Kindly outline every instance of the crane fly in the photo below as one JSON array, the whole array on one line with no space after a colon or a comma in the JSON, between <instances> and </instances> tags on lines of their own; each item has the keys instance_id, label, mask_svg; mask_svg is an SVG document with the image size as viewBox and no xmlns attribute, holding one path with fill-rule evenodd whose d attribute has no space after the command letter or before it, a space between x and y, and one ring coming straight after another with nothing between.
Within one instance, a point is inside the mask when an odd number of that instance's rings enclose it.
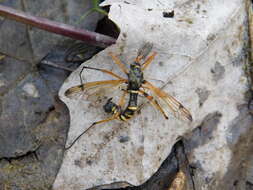
<instances>
[{"instance_id":1,"label":"crane fly","mask_svg":"<svg viewBox=\"0 0 253 190\"><path fill-rule=\"evenodd\" d=\"M137 99L138 101L138 95L141 95L147 99L155 109L156 109L163 115L165 119L168 119L168 114L172 112L176 118L184 120L192 121L192 117L189 111L178 101L173 97L166 92L155 86L150 82L144 79L143 71L149 66L154 58L158 54L154 52L142 63L141 63L150 51L146 50L150 47L148 45L140 51L135 59L130 65L129 69L123 64L117 56L110 52L109 55L122 72L126 74L127 78L123 78L109 70L85 66L84 65L80 73L80 78L82 73L84 69L89 69L99 71L111 76L115 79L113 80L96 81L92 82L83 83L81 78L81 85L74 86L66 90L65 96L70 97L74 94L86 92L89 94L94 95L98 91L102 89L110 89L122 85L126 85L127 88L123 90L123 94L120 98L118 104L114 103L111 98L107 100L106 104L103 107L105 112L110 113L112 116L103 120L95 122L75 139L72 143L67 149L68 149L85 133L92 127L98 124L104 123L113 120L117 119L122 121L126 121L132 118L135 113L138 109ZM128 104L124 110L125 103L125 99L127 94L129 95L129 99Z\"/></svg>"}]
</instances>

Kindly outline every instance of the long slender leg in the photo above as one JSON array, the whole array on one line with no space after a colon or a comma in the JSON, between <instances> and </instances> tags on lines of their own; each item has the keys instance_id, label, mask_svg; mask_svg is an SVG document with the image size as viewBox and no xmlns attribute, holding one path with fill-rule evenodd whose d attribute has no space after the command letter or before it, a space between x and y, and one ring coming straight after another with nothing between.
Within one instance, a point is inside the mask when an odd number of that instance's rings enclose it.
<instances>
[{"instance_id":1,"label":"long slender leg","mask_svg":"<svg viewBox=\"0 0 253 190\"><path fill-rule=\"evenodd\" d=\"M122 64L119 58L112 54L114 53L111 52L107 53L111 56L115 64L117 64L122 71L127 75L128 73L128 71L124 64Z\"/></svg>"},{"instance_id":2,"label":"long slender leg","mask_svg":"<svg viewBox=\"0 0 253 190\"><path fill-rule=\"evenodd\" d=\"M165 113L165 112L161 107L157 101L157 100L154 99L153 96L151 96L145 92L141 90L139 90L139 93L143 95L145 96L143 97L145 97L150 101L152 105L162 113L166 120L167 118L168 120L168 117Z\"/></svg>"},{"instance_id":3,"label":"long slender leg","mask_svg":"<svg viewBox=\"0 0 253 190\"><path fill-rule=\"evenodd\" d=\"M149 56L143 64L142 66L142 70L145 70L147 67L152 61L157 54L155 51L151 56Z\"/></svg>"},{"instance_id":4,"label":"long slender leg","mask_svg":"<svg viewBox=\"0 0 253 190\"><path fill-rule=\"evenodd\" d=\"M105 123L105 122L109 122L109 121L117 119L117 117L118 116L114 115L112 117L102 120L95 122L84 131L67 147L64 149L66 150L70 149L80 137L93 127L98 124Z\"/></svg>"}]
</instances>

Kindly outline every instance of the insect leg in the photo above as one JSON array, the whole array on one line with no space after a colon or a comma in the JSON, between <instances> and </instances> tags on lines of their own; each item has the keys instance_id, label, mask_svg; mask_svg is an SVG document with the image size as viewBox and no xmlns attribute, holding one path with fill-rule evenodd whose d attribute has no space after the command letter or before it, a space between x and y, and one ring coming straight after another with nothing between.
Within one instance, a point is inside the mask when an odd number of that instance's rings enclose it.
<instances>
[{"instance_id":1,"label":"insect leg","mask_svg":"<svg viewBox=\"0 0 253 190\"><path fill-rule=\"evenodd\" d=\"M142 65L142 70L145 70L146 68L152 61L157 54L155 51L151 56L150 55Z\"/></svg>"},{"instance_id":2,"label":"insect leg","mask_svg":"<svg viewBox=\"0 0 253 190\"><path fill-rule=\"evenodd\" d=\"M77 142L79 138L89 130L96 125L99 124L111 121L112 120L117 119L117 115L113 115L112 117L102 120L95 122L84 131L67 147L64 149L66 150L70 149L76 142L76 140Z\"/></svg>"},{"instance_id":3,"label":"insect leg","mask_svg":"<svg viewBox=\"0 0 253 190\"><path fill-rule=\"evenodd\" d=\"M115 64L117 64L122 71L126 74L128 74L128 71L124 64L122 64L119 58L112 54L114 53L111 52L107 53L111 56Z\"/></svg>"},{"instance_id":4,"label":"insect leg","mask_svg":"<svg viewBox=\"0 0 253 190\"><path fill-rule=\"evenodd\" d=\"M140 93L138 94L141 94L149 100L154 107L162 113L166 120L167 118L168 120L168 117L165 113L161 106L159 104L153 97L154 96L151 96L145 92L141 90L137 91Z\"/></svg>"}]
</instances>

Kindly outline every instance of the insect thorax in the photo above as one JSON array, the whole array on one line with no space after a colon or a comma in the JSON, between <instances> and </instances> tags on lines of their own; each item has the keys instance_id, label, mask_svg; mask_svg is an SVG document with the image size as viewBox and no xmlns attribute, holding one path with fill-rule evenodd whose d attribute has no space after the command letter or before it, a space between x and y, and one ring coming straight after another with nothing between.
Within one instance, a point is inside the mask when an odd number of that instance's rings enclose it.
<instances>
[{"instance_id":1,"label":"insect thorax","mask_svg":"<svg viewBox=\"0 0 253 190\"><path fill-rule=\"evenodd\" d=\"M141 69L141 65L139 63L135 62L130 65L130 68L128 76L128 90L138 90L141 86L143 82L143 73Z\"/></svg>"}]
</instances>

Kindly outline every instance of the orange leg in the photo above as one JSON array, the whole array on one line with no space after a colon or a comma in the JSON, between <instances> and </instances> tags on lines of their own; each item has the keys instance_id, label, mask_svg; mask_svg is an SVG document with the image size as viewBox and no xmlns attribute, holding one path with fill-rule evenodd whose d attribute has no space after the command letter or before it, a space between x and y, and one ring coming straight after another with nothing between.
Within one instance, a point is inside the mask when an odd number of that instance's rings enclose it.
<instances>
[{"instance_id":1,"label":"orange leg","mask_svg":"<svg viewBox=\"0 0 253 190\"><path fill-rule=\"evenodd\" d=\"M114 53L110 52L109 53L109 54L112 58L115 64L117 64L122 71L127 75L128 73L128 71L124 64L122 64L119 58L112 54Z\"/></svg>"},{"instance_id":2,"label":"orange leg","mask_svg":"<svg viewBox=\"0 0 253 190\"><path fill-rule=\"evenodd\" d=\"M166 120L167 118L168 120L168 117L165 113L165 112L161 107L157 101L153 98L154 97L147 94L147 93L141 90L139 90L139 93L143 95L145 96L143 97L145 97L150 101L152 105L162 113Z\"/></svg>"},{"instance_id":3,"label":"orange leg","mask_svg":"<svg viewBox=\"0 0 253 190\"><path fill-rule=\"evenodd\" d=\"M143 64L142 66L142 70L145 70L146 68L152 61L157 54L155 51L151 56L149 56Z\"/></svg>"}]
</instances>

